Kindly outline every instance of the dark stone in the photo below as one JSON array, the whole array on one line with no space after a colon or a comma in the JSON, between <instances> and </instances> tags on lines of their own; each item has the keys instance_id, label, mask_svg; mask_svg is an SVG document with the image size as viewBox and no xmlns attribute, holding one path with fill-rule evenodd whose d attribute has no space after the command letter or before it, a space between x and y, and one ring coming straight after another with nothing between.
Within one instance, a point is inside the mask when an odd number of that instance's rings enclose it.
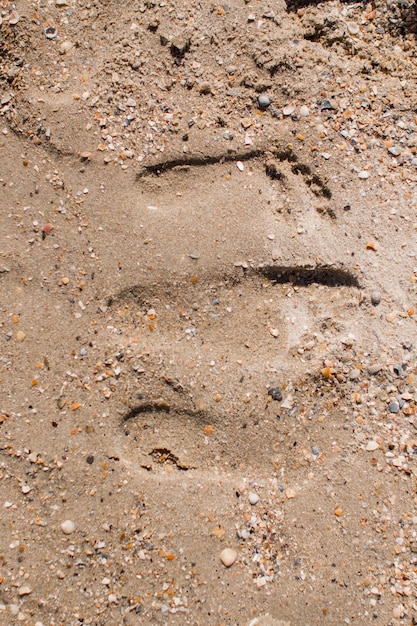
<instances>
[{"instance_id":1,"label":"dark stone","mask_svg":"<svg viewBox=\"0 0 417 626\"><path fill-rule=\"evenodd\" d=\"M281 389L278 387L273 387L268 390L268 395L271 396L274 401L281 401L282 399L283 398Z\"/></svg>"}]
</instances>

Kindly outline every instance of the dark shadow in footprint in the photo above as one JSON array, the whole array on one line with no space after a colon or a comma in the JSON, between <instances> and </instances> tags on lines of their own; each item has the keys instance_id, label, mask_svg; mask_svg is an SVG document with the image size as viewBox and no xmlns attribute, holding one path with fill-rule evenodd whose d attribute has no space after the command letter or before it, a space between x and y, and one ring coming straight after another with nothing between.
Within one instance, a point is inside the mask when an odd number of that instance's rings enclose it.
<instances>
[{"instance_id":1,"label":"dark shadow in footprint","mask_svg":"<svg viewBox=\"0 0 417 626\"><path fill-rule=\"evenodd\" d=\"M330 287L337 287L346 286L360 288L360 284L357 277L350 271L340 268L325 265L312 267L313 268L298 266L280 266L270 265L258 269L256 272L262 275L275 284L291 283L295 285L305 287L314 284L321 284Z\"/></svg>"},{"instance_id":2,"label":"dark shadow in footprint","mask_svg":"<svg viewBox=\"0 0 417 626\"><path fill-rule=\"evenodd\" d=\"M169 159L152 164L146 165L136 174L136 181L144 177L151 175L159 175L179 167L199 167L221 163L240 161L246 161L254 159L264 154L265 150L261 149L250 150L223 152L216 154L199 154L189 155L185 154L172 159Z\"/></svg>"},{"instance_id":3,"label":"dark shadow in footprint","mask_svg":"<svg viewBox=\"0 0 417 626\"><path fill-rule=\"evenodd\" d=\"M240 284L248 277L263 276L273 284L293 284L297 286L307 287L314 284L320 284L332 288L345 286L349 287L362 288L358 278L352 271L341 267L326 265L306 266L296 265L292 266L270 265L264 265L257 268L243 269L243 274L231 273L218 278L232 286ZM152 286L134 285L124 289L108 298L107 305L111 307L114 303L132 301L141 306L153 306L155 290ZM175 284L171 282L158 285L163 291L165 298L176 300L180 294L183 299L186 293L182 281ZM201 289L205 289L205 285L201 281L200 285Z\"/></svg>"}]
</instances>

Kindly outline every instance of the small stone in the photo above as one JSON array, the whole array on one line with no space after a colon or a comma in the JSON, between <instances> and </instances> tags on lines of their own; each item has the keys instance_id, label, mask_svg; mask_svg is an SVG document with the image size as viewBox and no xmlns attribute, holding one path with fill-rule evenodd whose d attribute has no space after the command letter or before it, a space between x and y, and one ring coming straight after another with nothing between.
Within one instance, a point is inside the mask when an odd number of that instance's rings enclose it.
<instances>
[{"instance_id":1,"label":"small stone","mask_svg":"<svg viewBox=\"0 0 417 626\"><path fill-rule=\"evenodd\" d=\"M354 22L348 22L347 25L348 32L352 35L354 35L358 34L360 29L359 28L358 24Z\"/></svg>"},{"instance_id":2,"label":"small stone","mask_svg":"<svg viewBox=\"0 0 417 626\"><path fill-rule=\"evenodd\" d=\"M389 148L388 147L388 151L391 155L395 156L399 156L401 153L401 148L398 146L393 146Z\"/></svg>"},{"instance_id":3,"label":"small stone","mask_svg":"<svg viewBox=\"0 0 417 626\"><path fill-rule=\"evenodd\" d=\"M272 328L270 329L270 333L273 337L277 338L279 335L279 330L276 328Z\"/></svg>"},{"instance_id":4,"label":"small stone","mask_svg":"<svg viewBox=\"0 0 417 626\"><path fill-rule=\"evenodd\" d=\"M268 396L271 396L273 400L277 401L281 401L283 397L282 394L280 387L273 387L268 390Z\"/></svg>"},{"instance_id":5,"label":"small stone","mask_svg":"<svg viewBox=\"0 0 417 626\"><path fill-rule=\"evenodd\" d=\"M257 99L258 105L260 110L266 110L269 106L271 102L270 97L266 94L260 94Z\"/></svg>"},{"instance_id":6,"label":"small stone","mask_svg":"<svg viewBox=\"0 0 417 626\"><path fill-rule=\"evenodd\" d=\"M18 590L19 597L20 596L30 595L32 593L32 589L28 586L27 585L23 585Z\"/></svg>"},{"instance_id":7,"label":"small stone","mask_svg":"<svg viewBox=\"0 0 417 626\"><path fill-rule=\"evenodd\" d=\"M302 117L306 117L309 116L310 112L307 106L306 105L302 105L300 108L300 114Z\"/></svg>"},{"instance_id":8,"label":"small stone","mask_svg":"<svg viewBox=\"0 0 417 626\"><path fill-rule=\"evenodd\" d=\"M399 412L400 408L400 406L398 402L396 401L394 401L390 403L388 407L389 412L395 414Z\"/></svg>"},{"instance_id":9,"label":"small stone","mask_svg":"<svg viewBox=\"0 0 417 626\"><path fill-rule=\"evenodd\" d=\"M370 441L369 441L366 447L366 450L369 451L374 451L378 449L379 448L379 444L376 441L372 440Z\"/></svg>"},{"instance_id":10,"label":"small stone","mask_svg":"<svg viewBox=\"0 0 417 626\"><path fill-rule=\"evenodd\" d=\"M234 564L237 558L237 553L234 549L228 548L227 548L222 551L220 555L220 559L224 566L228 568Z\"/></svg>"},{"instance_id":11,"label":"small stone","mask_svg":"<svg viewBox=\"0 0 417 626\"><path fill-rule=\"evenodd\" d=\"M69 278L67 277L63 277L61 280L61 282L65 285L69 284Z\"/></svg>"},{"instance_id":12,"label":"small stone","mask_svg":"<svg viewBox=\"0 0 417 626\"><path fill-rule=\"evenodd\" d=\"M75 526L74 522L70 520L67 520L61 523L61 528L64 534L68 535L73 533L75 530Z\"/></svg>"},{"instance_id":13,"label":"small stone","mask_svg":"<svg viewBox=\"0 0 417 626\"><path fill-rule=\"evenodd\" d=\"M255 505L259 501L259 497L257 493L252 492L248 494L248 499L251 505Z\"/></svg>"},{"instance_id":14,"label":"small stone","mask_svg":"<svg viewBox=\"0 0 417 626\"><path fill-rule=\"evenodd\" d=\"M358 173L358 178L363 179L368 179L370 175L368 171L364 170L363 170Z\"/></svg>"},{"instance_id":15,"label":"small stone","mask_svg":"<svg viewBox=\"0 0 417 626\"><path fill-rule=\"evenodd\" d=\"M74 45L71 41L67 40L63 42L62 42L59 48L59 53L62 55L69 53L74 46Z\"/></svg>"},{"instance_id":16,"label":"small stone","mask_svg":"<svg viewBox=\"0 0 417 626\"><path fill-rule=\"evenodd\" d=\"M329 100L325 99L322 103L321 107L321 111L330 110L334 110L335 108L335 107Z\"/></svg>"},{"instance_id":17,"label":"small stone","mask_svg":"<svg viewBox=\"0 0 417 626\"><path fill-rule=\"evenodd\" d=\"M288 499L292 499L296 497L296 493L294 489L290 488L288 488L285 490L285 494Z\"/></svg>"},{"instance_id":18,"label":"small stone","mask_svg":"<svg viewBox=\"0 0 417 626\"><path fill-rule=\"evenodd\" d=\"M291 394L287 396L281 406L286 409L291 410L294 406L294 399L292 395Z\"/></svg>"},{"instance_id":19,"label":"small stone","mask_svg":"<svg viewBox=\"0 0 417 626\"><path fill-rule=\"evenodd\" d=\"M357 368L353 368L349 374L349 379L352 380L356 381L360 379L361 371Z\"/></svg>"},{"instance_id":20,"label":"small stone","mask_svg":"<svg viewBox=\"0 0 417 626\"><path fill-rule=\"evenodd\" d=\"M380 364L373 364L368 367L368 374L372 376L377 374L382 370L383 366Z\"/></svg>"},{"instance_id":21,"label":"small stone","mask_svg":"<svg viewBox=\"0 0 417 626\"><path fill-rule=\"evenodd\" d=\"M57 29L51 26L49 26L44 31L46 38L51 39L57 38L56 37L58 33Z\"/></svg>"},{"instance_id":22,"label":"small stone","mask_svg":"<svg viewBox=\"0 0 417 626\"><path fill-rule=\"evenodd\" d=\"M317 456L321 453L321 449L316 445L313 445L311 449L313 455Z\"/></svg>"},{"instance_id":23,"label":"small stone","mask_svg":"<svg viewBox=\"0 0 417 626\"><path fill-rule=\"evenodd\" d=\"M50 235L53 229L53 227L51 223L49 222L42 227L42 234L45 236Z\"/></svg>"},{"instance_id":24,"label":"small stone","mask_svg":"<svg viewBox=\"0 0 417 626\"><path fill-rule=\"evenodd\" d=\"M20 16L15 12L14 12L10 15L9 20L9 25L16 25L19 21L20 20Z\"/></svg>"},{"instance_id":25,"label":"small stone","mask_svg":"<svg viewBox=\"0 0 417 626\"><path fill-rule=\"evenodd\" d=\"M292 115L295 111L295 107L296 108L294 104L289 104L285 106L282 111L284 116L288 116Z\"/></svg>"},{"instance_id":26,"label":"small stone","mask_svg":"<svg viewBox=\"0 0 417 626\"><path fill-rule=\"evenodd\" d=\"M66 401L64 397L59 397L57 400L57 405L59 409L61 409L65 407Z\"/></svg>"},{"instance_id":27,"label":"small stone","mask_svg":"<svg viewBox=\"0 0 417 626\"><path fill-rule=\"evenodd\" d=\"M10 93L6 93L2 95L0 100L0 104L3 105L7 104L11 101L12 97Z\"/></svg>"},{"instance_id":28,"label":"small stone","mask_svg":"<svg viewBox=\"0 0 417 626\"><path fill-rule=\"evenodd\" d=\"M370 296L372 305L375 306L379 305L381 301L381 293L377 291L373 291Z\"/></svg>"},{"instance_id":29,"label":"small stone","mask_svg":"<svg viewBox=\"0 0 417 626\"><path fill-rule=\"evenodd\" d=\"M16 340L19 342L23 342L25 339L26 335L23 331L19 330L16 334Z\"/></svg>"},{"instance_id":30,"label":"small stone","mask_svg":"<svg viewBox=\"0 0 417 626\"><path fill-rule=\"evenodd\" d=\"M171 43L170 49L173 56L178 58L182 58L189 50L191 46L191 38L185 34L181 34L174 38Z\"/></svg>"},{"instance_id":31,"label":"small stone","mask_svg":"<svg viewBox=\"0 0 417 626\"><path fill-rule=\"evenodd\" d=\"M23 494L27 494L31 491L31 487L28 485L23 485L21 489L21 490Z\"/></svg>"}]
</instances>

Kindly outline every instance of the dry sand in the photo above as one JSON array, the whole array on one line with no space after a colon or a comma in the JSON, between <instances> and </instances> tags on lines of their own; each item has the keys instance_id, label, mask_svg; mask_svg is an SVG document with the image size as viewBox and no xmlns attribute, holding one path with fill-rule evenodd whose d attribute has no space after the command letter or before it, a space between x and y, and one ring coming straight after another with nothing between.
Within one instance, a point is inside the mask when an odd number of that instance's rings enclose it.
<instances>
[{"instance_id":1,"label":"dry sand","mask_svg":"<svg viewBox=\"0 0 417 626\"><path fill-rule=\"evenodd\" d=\"M416 361L417 96L413 10L378 2L374 5L330 3L301 7L273 1L185 2L178 1L2 1L0 77L0 281L1 289L0 510L0 623L39 626L153 624L304 626L349 624L406 625L417 624Z\"/></svg>"}]
</instances>

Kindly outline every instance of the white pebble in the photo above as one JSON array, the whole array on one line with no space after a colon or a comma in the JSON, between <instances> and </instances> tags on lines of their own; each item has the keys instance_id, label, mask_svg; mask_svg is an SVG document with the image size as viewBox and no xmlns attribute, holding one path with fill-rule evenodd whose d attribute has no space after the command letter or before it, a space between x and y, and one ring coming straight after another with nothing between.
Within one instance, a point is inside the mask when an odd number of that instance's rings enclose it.
<instances>
[{"instance_id":1,"label":"white pebble","mask_svg":"<svg viewBox=\"0 0 417 626\"><path fill-rule=\"evenodd\" d=\"M360 29L359 28L358 24L354 22L348 22L347 27L348 31L351 35L355 35L358 34Z\"/></svg>"},{"instance_id":2,"label":"white pebble","mask_svg":"<svg viewBox=\"0 0 417 626\"><path fill-rule=\"evenodd\" d=\"M284 116L289 116L293 114L296 108L294 104L289 104L285 106L282 111Z\"/></svg>"},{"instance_id":3,"label":"white pebble","mask_svg":"<svg viewBox=\"0 0 417 626\"><path fill-rule=\"evenodd\" d=\"M71 41L67 40L63 42L62 42L59 48L59 53L63 55L67 54L74 46L74 45Z\"/></svg>"},{"instance_id":4,"label":"white pebble","mask_svg":"<svg viewBox=\"0 0 417 626\"><path fill-rule=\"evenodd\" d=\"M302 105L300 108L300 115L304 117L305 117L309 116L309 112L310 114L308 107L306 105Z\"/></svg>"},{"instance_id":5,"label":"white pebble","mask_svg":"<svg viewBox=\"0 0 417 626\"><path fill-rule=\"evenodd\" d=\"M252 492L248 494L248 498L251 505L255 505L259 501L259 497L256 493Z\"/></svg>"},{"instance_id":6,"label":"white pebble","mask_svg":"<svg viewBox=\"0 0 417 626\"><path fill-rule=\"evenodd\" d=\"M23 596L28 595L32 593L32 589L28 586L26 585L19 587L18 592L19 596Z\"/></svg>"},{"instance_id":7,"label":"white pebble","mask_svg":"<svg viewBox=\"0 0 417 626\"><path fill-rule=\"evenodd\" d=\"M61 528L63 532L63 533L68 535L73 533L75 529L75 525L73 521L69 520L67 520L63 522L62 521Z\"/></svg>"},{"instance_id":8,"label":"white pebble","mask_svg":"<svg viewBox=\"0 0 417 626\"><path fill-rule=\"evenodd\" d=\"M370 441L369 441L366 447L366 450L369 451L374 451L378 449L379 448L379 444L376 441L372 440Z\"/></svg>"},{"instance_id":9,"label":"white pebble","mask_svg":"<svg viewBox=\"0 0 417 626\"><path fill-rule=\"evenodd\" d=\"M221 552L220 557L221 562L226 566L224 567L230 567L236 561L237 557L237 553L234 549L228 548L226 548Z\"/></svg>"}]
</instances>

